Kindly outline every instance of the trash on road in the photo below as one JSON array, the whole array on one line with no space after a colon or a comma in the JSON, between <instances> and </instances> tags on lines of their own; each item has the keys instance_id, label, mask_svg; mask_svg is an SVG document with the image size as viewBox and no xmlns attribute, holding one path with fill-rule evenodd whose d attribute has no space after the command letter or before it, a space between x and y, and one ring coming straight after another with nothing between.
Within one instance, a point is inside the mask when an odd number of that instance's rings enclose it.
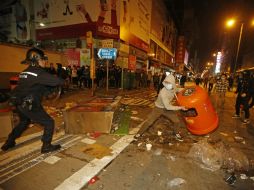
<instances>
[{"instance_id":1,"label":"trash on road","mask_svg":"<svg viewBox=\"0 0 254 190\"><path fill-rule=\"evenodd\" d=\"M225 180L229 185L233 185L236 181L237 178L236 177L234 173L232 174L230 174L227 178L226 176Z\"/></svg>"},{"instance_id":2,"label":"trash on road","mask_svg":"<svg viewBox=\"0 0 254 190\"><path fill-rule=\"evenodd\" d=\"M236 142L241 143L244 141L244 138L239 136L235 136L234 139Z\"/></svg>"},{"instance_id":3,"label":"trash on road","mask_svg":"<svg viewBox=\"0 0 254 190\"><path fill-rule=\"evenodd\" d=\"M150 151L152 147L152 144L146 144L146 147L147 151Z\"/></svg>"},{"instance_id":4,"label":"trash on road","mask_svg":"<svg viewBox=\"0 0 254 190\"><path fill-rule=\"evenodd\" d=\"M199 163L202 168L204 168L209 169L213 171L217 170L221 168L227 169L233 171L248 171L249 169L249 161L245 154L243 153L239 150L235 148L229 147L225 145L222 143L217 143L213 145L209 144L206 140L202 140L192 146L188 154L188 156L192 158Z\"/></svg>"},{"instance_id":5,"label":"trash on road","mask_svg":"<svg viewBox=\"0 0 254 190\"><path fill-rule=\"evenodd\" d=\"M245 174L240 174L240 178L244 180L248 179L248 176Z\"/></svg>"},{"instance_id":6,"label":"trash on road","mask_svg":"<svg viewBox=\"0 0 254 190\"><path fill-rule=\"evenodd\" d=\"M94 176L94 177L90 179L88 183L90 184L94 184L95 182L99 180L100 179L96 176Z\"/></svg>"},{"instance_id":7,"label":"trash on road","mask_svg":"<svg viewBox=\"0 0 254 190\"><path fill-rule=\"evenodd\" d=\"M135 121L141 121L141 122L145 120L142 119L137 117L131 116L130 118Z\"/></svg>"},{"instance_id":8,"label":"trash on road","mask_svg":"<svg viewBox=\"0 0 254 190\"><path fill-rule=\"evenodd\" d=\"M227 137L229 135L227 133L221 132L220 133L221 135Z\"/></svg>"},{"instance_id":9,"label":"trash on road","mask_svg":"<svg viewBox=\"0 0 254 190\"><path fill-rule=\"evenodd\" d=\"M188 156L192 158L200 163L202 168L205 168L214 171L220 169L222 165L222 153L214 148L206 141L208 140L202 140L197 143L193 145L188 154Z\"/></svg>"},{"instance_id":10,"label":"trash on road","mask_svg":"<svg viewBox=\"0 0 254 190\"><path fill-rule=\"evenodd\" d=\"M174 179L168 182L168 187L171 188L173 187L182 185L183 184L187 182L182 178L174 178Z\"/></svg>"},{"instance_id":11,"label":"trash on road","mask_svg":"<svg viewBox=\"0 0 254 190\"><path fill-rule=\"evenodd\" d=\"M161 136L163 134L161 133L163 132L159 131L157 132L158 136Z\"/></svg>"}]
</instances>

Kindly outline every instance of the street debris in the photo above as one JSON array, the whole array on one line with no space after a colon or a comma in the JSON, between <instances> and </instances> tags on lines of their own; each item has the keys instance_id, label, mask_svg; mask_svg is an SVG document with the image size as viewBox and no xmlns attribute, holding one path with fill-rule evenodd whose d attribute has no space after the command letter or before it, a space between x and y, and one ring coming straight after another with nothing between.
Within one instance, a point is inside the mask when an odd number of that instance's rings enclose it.
<instances>
[{"instance_id":1,"label":"street debris","mask_svg":"<svg viewBox=\"0 0 254 190\"><path fill-rule=\"evenodd\" d=\"M138 111L133 110L131 113L133 115L139 114L138 113Z\"/></svg>"},{"instance_id":2,"label":"street debris","mask_svg":"<svg viewBox=\"0 0 254 190\"><path fill-rule=\"evenodd\" d=\"M94 184L95 182L99 180L100 179L96 176L94 176L94 177L90 179L88 183L90 184Z\"/></svg>"},{"instance_id":3,"label":"street debris","mask_svg":"<svg viewBox=\"0 0 254 190\"><path fill-rule=\"evenodd\" d=\"M140 147L143 143L141 141L140 144L139 142L137 146Z\"/></svg>"},{"instance_id":4,"label":"street debris","mask_svg":"<svg viewBox=\"0 0 254 190\"><path fill-rule=\"evenodd\" d=\"M219 169L222 168L234 171L248 171L249 167L249 161L245 154L244 154L239 150L234 148L228 147L222 143L220 142L213 145L209 144L206 139L200 141L192 146L188 154L189 158L190 157L199 163L202 168L208 169L214 171Z\"/></svg>"},{"instance_id":5,"label":"street debris","mask_svg":"<svg viewBox=\"0 0 254 190\"><path fill-rule=\"evenodd\" d=\"M234 173L232 174L230 174L227 178L226 176L225 180L229 185L234 185L234 183L235 183L237 178L236 177Z\"/></svg>"},{"instance_id":6,"label":"street debris","mask_svg":"<svg viewBox=\"0 0 254 190\"><path fill-rule=\"evenodd\" d=\"M248 179L248 176L245 174L240 174L240 178L244 180Z\"/></svg>"},{"instance_id":7,"label":"street debris","mask_svg":"<svg viewBox=\"0 0 254 190\"><path fill-rule=\"evenodd\" d=\"M161 136L163 134L161 133L163 132L159 131L157 132L158 136Z\"/></svg>"},{"instance_id":8,"label":"street debris","mask_svg":"<svg viewBox=\"0 0 254 190\"><path fill-rule=\"evenodd\" d=\"M182 178L174 178L174 179L168 182L167 186L170 188L177 186L179 186L187 182Z\"/></svg>"},{"instance_id":9,"label":"street debris","mask_svg":"<svg viewBox=\"0 0 254 190\"><path fill-rule=\"evenodd\" d=\"M147 151L150 151L152 147L152 144L148 144L150 143L146 144L146 147Z\"/></svg>"},{"instance_id":10,"label":"street debris","mask_svg":"<svg viewBox=\"0 0 254 190\"><path fill-rule=\"evenodd\" d=\"M137 117L131 116L130 118L135 121L141 121L141 122L145 120L142 119Z\"/></svg>"},{"instance_id":11,"label":"street debris","mask_svg":"<svg viewBox=\"0 0 254 190\"><path fill-rule=\"evenodd\" d=\"M239 136L235 136L234 139L236 142L241 143L244 141L244 138Z\"/></svg>"},{"instance_id":12,"label":"street debris","mask_svg":"<svg viewBox=\"0 0 254 190\"><path fill-rule=\"evenodd\" d=\"M101 132L96 131L94 132L86 134L91 138L95 139L99 137L100 135L101 137Z\"/></svg>"},{"instance_id":13,"label":"street debris","mask_svg":"<svg viewBox=\"0 0 254 190\"><path fill-rule=\"evenodd\" d=\"M220 133L221 135L227 137L229 135L227 133L221 132Z\"/></svg>"}]
</instances>

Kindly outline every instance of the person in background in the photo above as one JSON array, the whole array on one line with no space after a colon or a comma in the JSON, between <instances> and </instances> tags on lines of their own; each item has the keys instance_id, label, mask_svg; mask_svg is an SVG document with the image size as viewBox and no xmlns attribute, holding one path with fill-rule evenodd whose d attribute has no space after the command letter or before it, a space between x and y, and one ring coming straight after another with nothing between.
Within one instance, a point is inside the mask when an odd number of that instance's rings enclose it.
<instances>
[{"instance_id":1,"label":"person in background","mask_svg":"<svg viewBox=\"0 0 254 190\"><path fill-rule=\"evenodd\" d=\"M228 78L229 88L228 86L228 91L231 91L233 87L233 84L234 80L232 75L231 74Z\"/></svg>"},{"instance_id":2,"label":"person in background","mask_svg":"<svg viewBox=\"0 0 254 190\"><path fill-rule=\"evenodd\" d=\"M254 74L252 74L250 78L249 84L250 94L251 103L249 104L249 108L253 108L254 104Z\"/></svg>"},{"instance_id":3,"label":"person in background","mask_svg":"<svg viewBox=\"0 0 254 190\"><path fill-rule=\"evenodd\" d=\"M217 109L223 107L224 107L226 93L228 89L229 84L228 83L227 78L225 74L222 74L220 78L217 81L215 85L216 97L216 107Z\"/></svg>"},{"instance_id":4,"label":"person in background","mask_svg":"<svg viewBox=\"0 0 254 190\"><path fill-rule=\"evenodd\" d=\"M209 83L208 90L209 94L213 89L213 86L215 82L216 82L214 77L212 75L209 79Z\"/></svg>"},{"instance_id":5,"label":"person in background","mask_svg":"<svg viewBox=\"0 0 254 190\"><path fill-rule=\"evenodd\" d=\"M50 67L48 68L48 72L53 75L56 75L57 73L55 68L54 67L53 63L50 63Z\"/></svg>"},{"instance_id":6,"label":"person in background","mask_svg":"<svg viewBox=\"0 0 254 190\"><path fill-rule=\"evenodd\" d=\"M244 123L242 124L247 124L250 122L249 117L250 117L249 108L249 104L248 104L250 97L250 89L249 82L250 78L248 73L242 74L244 73L240 73L239 75L237 89L235 93L237 94L235 105L235 114L231 117L234 118L240 118L240 108L241 104L243 106L243 110L245 114L245 117L242 122Z\"/></svg>"},{"instance_id":7,"label":"person in background","mask_svg":"<svg viewBox=\"0 0 254 190\"><path fill-rule=\"evenodd\" d=\"M185 87L185 83L187 80L186 72L185 74L184 72L180 79L180 85L183 89Z\"/></svg>"}]
</instances>

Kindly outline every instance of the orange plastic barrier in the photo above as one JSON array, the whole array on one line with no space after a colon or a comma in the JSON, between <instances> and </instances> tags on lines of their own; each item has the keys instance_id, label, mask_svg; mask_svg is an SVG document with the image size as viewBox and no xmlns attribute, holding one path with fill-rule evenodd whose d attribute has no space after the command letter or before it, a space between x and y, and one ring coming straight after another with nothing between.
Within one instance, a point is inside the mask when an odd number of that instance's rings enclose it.
<instances>
[{"instance_id":1,"label":"orange plastic barrier","mask_svg":"<svg viewBox=\"0 0 254 190\"><path fill-rule=\"evenodd\" d=\"M188 130L193 134L198 135L203 135L208 133L214 130L218 127L218 123L219 121L218 116L212 105L207 92L202 88L198 86L191 86L193 87L188 87L186 88L177 95L177 100L179 105L184 106L191 109L189 109L184 116L185 122L186 120Z\"/></svg>"}]
</instances>

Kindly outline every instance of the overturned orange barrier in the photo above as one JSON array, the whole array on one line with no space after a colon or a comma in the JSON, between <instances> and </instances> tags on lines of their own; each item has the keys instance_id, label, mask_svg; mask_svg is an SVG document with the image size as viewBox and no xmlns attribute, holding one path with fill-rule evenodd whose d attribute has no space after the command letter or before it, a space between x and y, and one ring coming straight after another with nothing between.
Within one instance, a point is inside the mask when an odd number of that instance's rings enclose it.
<instances>
[{"instance_id":1,"label":"overturned orange barrier","mask_svg":"<svg viewBox=\"0 0 254 190\"><path fill-rule=\"evenodd\" d=\"M219 121L218 116L215 110L212 105L207 92L202 88L198 86L191 86L193 87L188 87L186 88L177 95L177 100L179 105L184 106L189 109L184 114L184 118L187 125L188 130L193 134L198 135L203 135L208 133L214 130L218 127L218 123Z\"/></svg>"}]
</instances>

